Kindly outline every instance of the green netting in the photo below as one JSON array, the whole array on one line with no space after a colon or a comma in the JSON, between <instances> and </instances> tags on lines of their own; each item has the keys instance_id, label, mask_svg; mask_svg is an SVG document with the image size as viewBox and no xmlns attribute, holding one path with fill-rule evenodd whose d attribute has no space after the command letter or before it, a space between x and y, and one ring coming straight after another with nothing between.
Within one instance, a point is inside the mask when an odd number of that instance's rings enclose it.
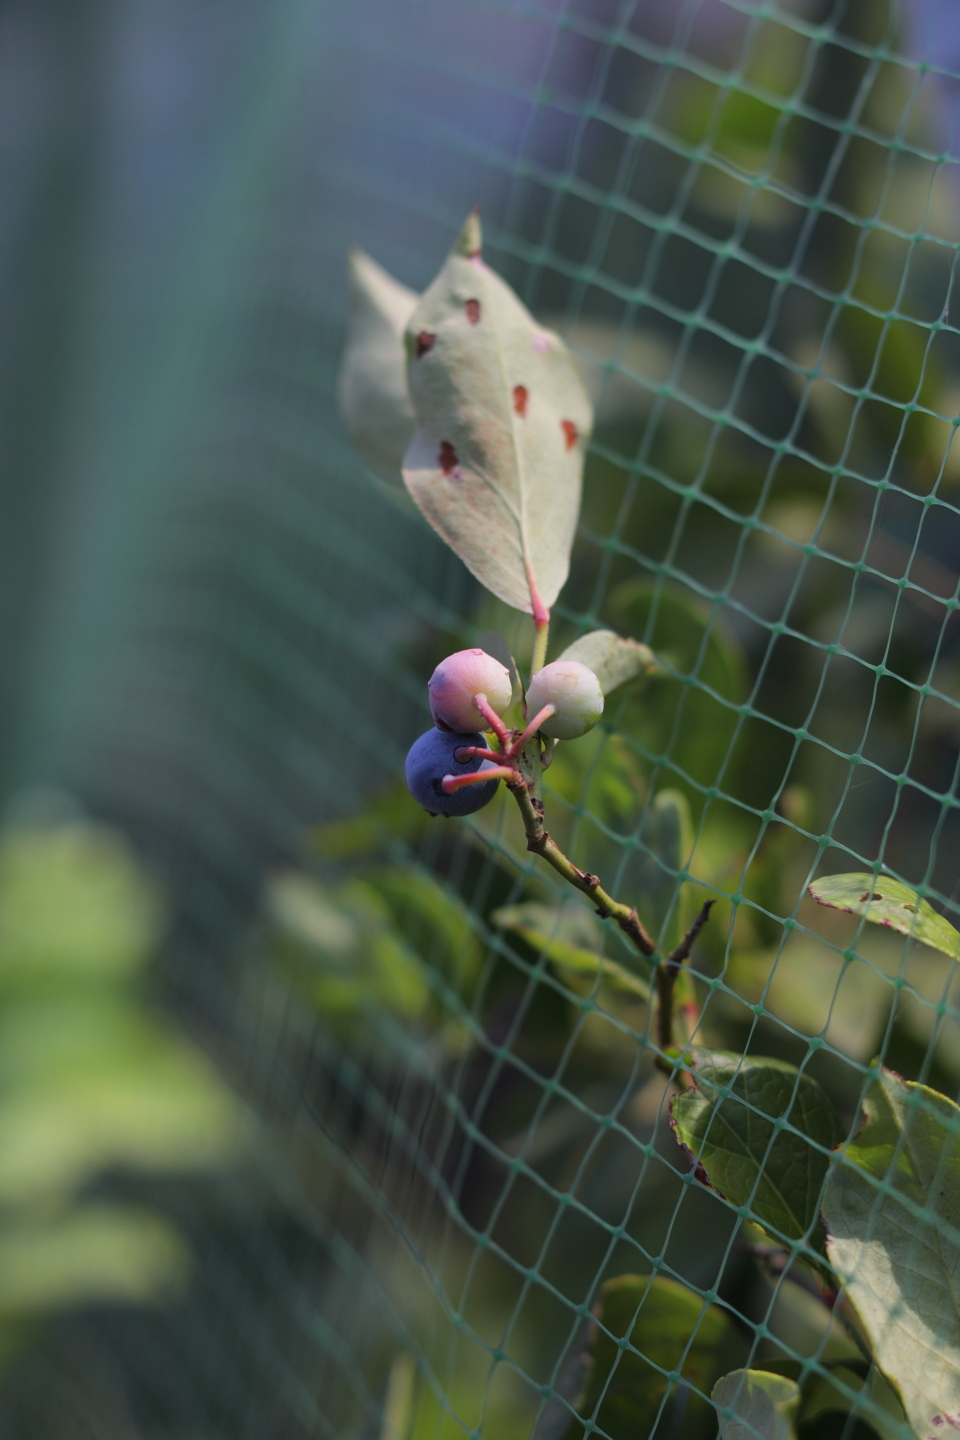
<instances>
[{"instance_id":1,"label":"green netting","mask_svg":"<svg viewBox=\"0 0 960 1440\"><path fill-rule=\"evenodd\" d=\"M960 199L955 133L960 33L950 0L782 0L278 0L237 7L80 7L70 15L18 7L10 61L53 90L37 113L16 108L7 138L14 203L2 239L10 505L3 738L6 795L58 786L128 834L167 892L172 924L156 965L158 988L258 1119L249 1153L204 1183L105 1171L96 1185L150 1202L187 1242L192 1270L176 1293L142 1303L51 1304L40 1327L0 1294L19 1341L0 1378L3 1433L19 1437L377 1437L381 1440L714 1436L713 1381L735 1368L780 1366L805 1384L801 1436L911 1435L876 1367L817 1291L817 1228L782 1229L749 1176L742 1199L710 1189L674 1136L645 972L626 943L528 852L508 795L466 822L428 822L402 788L403 754L428 719L424 681L439 659L495 627L526 657L533 628L479 588L401 497L372 478L347 440L335 403L347 308L344 253L359 244L408 286L425 288L472 205L481 204L488 260L577 355L597 406L571 578L554 613L555 645L607 625L652 647L660 673L612 698L600 728L559 753L547 775L548 825L574 860L637 909L665 951L712 897L685 994L695 1044L796 1066L775 1127L755 1095L731 1094L762 1152L809 1135L788 1105L815 1079L852 1135L876 1061L951 1098L960 1084L956 960L899 933L814 905L805 887L837 871L896 878L957 920L960 529L960 333L951 319ZM626 1274L670 1283L627 1293L624 1324L592 1318L606 1282ZM910 1214L956 1248L956 1218L930 1217L939 1171ZM584 1382L584 1351L607 1333L618 1359ZM875 1183L874 1236L893 1190L892 1171ZM947 1320L932 1349L959 1346ZM948 1138L943 1190L957 1179Z\"/></svg>"}]
</instances>

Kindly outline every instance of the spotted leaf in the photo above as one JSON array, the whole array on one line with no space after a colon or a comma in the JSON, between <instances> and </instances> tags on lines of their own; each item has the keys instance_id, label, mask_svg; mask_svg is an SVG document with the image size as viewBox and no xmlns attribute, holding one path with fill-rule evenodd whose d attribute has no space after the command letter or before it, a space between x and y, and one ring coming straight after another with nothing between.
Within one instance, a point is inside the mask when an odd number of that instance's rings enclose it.
<instances>
[{"instance_id":1,"label":"spotted leaf","mask_svg":"<svg viewBox=\"0 0 960 1440\"><path fill-rule=\"evenodd\" d=\"M406 486L427 520L492 594L516 608L536 615L553 604L568 574L570 552L579 511L583 460L592 420L591 406L567 349L558 336L538 325L509 287L481 260L479 220L472 214L442 270L417 305L406 326L407 378L417 424L402 466Z\"/></svg>"}]
</instances>

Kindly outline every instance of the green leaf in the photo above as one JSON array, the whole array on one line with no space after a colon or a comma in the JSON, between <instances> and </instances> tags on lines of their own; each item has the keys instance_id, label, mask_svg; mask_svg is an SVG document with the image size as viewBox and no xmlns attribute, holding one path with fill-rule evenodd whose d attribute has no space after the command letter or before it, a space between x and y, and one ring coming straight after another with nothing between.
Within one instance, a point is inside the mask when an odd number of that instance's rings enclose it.
<instances>
[{"instance_id":1,"label":"green leaf","mask_svg":"<svg viewBox=\"0 0 960 1440\"><path fill-rule=\"evenodd\" d=\"M420 1015L430 1001L430 990L418 955L398 932L387 903L371 885L354 878L335 886L326 886L311 876L292 872L275 877L268 892L266 914L271 952L324 1015L328 1025L356 1039L364 1034L354 1022L384 1011L404 1020Z\"/></svg>"},{"instance_id":2,"label":"green leaf","mask_svg":"<svg viewBox=\"0 0 960 1440\"><path fill-rule=\"evenodd\" d=\"M865 1126L837 1157L824 1193L823 1214L828 1233L827 1250L872 1343L877 1363L898 1393L910 1424L921 1438L944 1426L960 1423L960 1107L924 1085L904 1081L890 1071L881 1071L864 1096Z\"/></svg>"},{"instance_id":3,"label":"green leaf","mask_svg":"<svg viewBox=\"0 0 960 1440\"><path fill-rule=\"evenodd\" d=\"M875 876L871 873L851 873L824 877L808 886L808 894L821 905L861 916L867 920L906 935L955 959L960 959L960 932L912 889L900 882L886 876Z\"/></svg>"},{"instance_id":4,"label":"green leaf","mask_svg":"<svg viewBox=\"0 0 960 1440\"><path fill-rule=\"evenodd\" d=\"M608 619L622 633L642 638L657 658L658 673L650 685L630 691L618 711L618 726L649 755L668 755L672 783L684 785L697 814L703 802L701 787L713 786L722 774L725 789L736 785L736 766L744 741L736 738L744 722L739 709L750 693L747 666L741 649L719 613L685 590L632 580L614 590L605 608Z\"/></svg>"},{"instance_id":5,"label":"green leaf","mask_svg":"<svg viewBox=\"0 0 960 1440\"><path fill-rule=\"evenodd\" d=\"M629 864L628 881L629 893L633 894L647 925L665 951L673 950L693 918L690 902L696 903L694 889L682 886L676 875L690 862L694 844L689 806L684 793L667 787L659 791L644 813L639 830L637 847Z\"/></svg>"},{"instance_id":6,"label":"green leaf","mask_svg":"<svg viewBox=\"0 0 960 1440\"><path fill-rule=\"evenodd\" d=\"M721 1378L714 1388L711 1397L720 1417L719 1440L792 1440L796 1433L794 1421L800 1396L799 1386L791 1380L764 1370L734 1370Z\"/></svg>"},{"instance_id":7,"label":"green leaf","mask_svg":"<svg viewBox=\"0 0 960 1440\"><path fill-rule=\"evenodd\" d=\"M513 608L534 613L537 601L550 608L566 579L580 501L583 460L592 422L592 409L567 349L559 337L537 325L512 290L481 261L479 220L471 215L443 269L417 305L406 329L408 383L418 425L402 465L406 486L427 520L485 587Z\"/></svg>"},{"instance_id":8,"label":"green leaf","mask_svg":"<svg viewBox=\"0 0 960 1440\"><path fill-rule=\"evenodd\" d=\"M694 1047L692 1051L696 1088L674 1096L671 1106L672 1123L679 1140L705 1172L710 1185L734 1206L749 1206L750 1216L779 1240L810 1236L810 1243L819 1247L818 1207L829 1160L828 1151L841 1142L844 1131L830 1101L816 1082L784 1062L766 1058L752 1058Z\"/></svg>"},{"instance_id":9,"label":"green leaf","mask_svg":"<svg viewBox=\"0 0 960 1440\"><path fill-rule=\"evenodd\" d=\"M157 893L140 872L122 840L104 828L79 818L41 823L16 824L6 829L0 838L0 983L5 991L35 992L45 984L113 988L142 969L160 931L161 909Z\"/></svg>"},{"instance_id":10,"label":"green leaf","mask_svg":"<svg viewBox=\"0 0 960 1440\"><path fill-rule=\"evenodd\" d=\"M596 630L580 637L565 649L557 659L574 660L588 667L598 676L604 696L639 676L652 673L656 668L655 658L648 647L631 638L624 638L609 630Z\"/></svg>"},{"instance_id":11,"label":"green leaf","mask_svg":"<svg viewBox=\"0 0 960 1440\"><path fill-rule=\"evenodd\" d=\"M396 864L365 871L362 879L373 888L388 907L396 929L427 968L439 970L460 995L470 995L483 965L484 947L475 929L469 909L455 893L426 871L413 865Z\"/></svg>"},{"instance_id":12,"label":"green leaf","mask_svg":"<svg viewBox=\"0 0 960 1440\"><path fill-rule=\"evenodd\" d=\"M608 1282L602 1287L590 1335L585 1383L575 1408L583 1420L595 1420L597 1431L613 1440L645 1440L652 1435L678 1437L699 1434L709 1410L705 1397L728 1364L737 1340L735 1328L724 1310L705 1303L697 1293L668 1278L625 1275ZM583 1440L583 1423L574 1417L563 1433L562 1440ZM670 1381L669 1375L679 1373L680 1382Z\"/></svg>"},{"instance_id":13,"label":"green leaf","mask_svg":"<svg viewBox=\"0 0 960 1440\"><path fill-rule=\"evenodd\" d=\"M33 1216L21 1223L6 1223L0 1242L0 1316L21 1318L66 1306L108 1301L139 1304L170 1297L183 1287L189 1272L189 1254L183 1241L165 1220L147 1210L125 1205L90 1203L63 1214Z\"/></svg>"},{"instance_id":14,"label":"green leaf","mask_svg":"<svg viewBox=\"0 0 960 1440\"><path fill-rule=\"evenodd\" d=\"M552 907L533 902L525 902L494 911L490 916L491 924L517 934L549 959L555 966L594 978L598 976L613 988L630 994L645 1001L649 1000L650 987L647 981L632 973L623 965L570 938L573 929L568 918L572 907ZM589 915L579 911L584 920L592 923Z\"/></svg>"},{"instance_id":15,"label":"green leaf","mask_svg":"<svg viewBox=\"0 0 960 1440\"><path fill-rule=\"evenodd\" d=\"M339 409L348 433L361 455L377 472L399 482L402 461L414 429L413 409L407 389L402 333L420 297L395 280L362 251L355 250L349 256L351 309L346 348L341 363L338 390Z\"/></svg>"},{"instance_id":16,"label":"green leaf","mask_svg":"<svg viewBox=\"0 0 960 1440\"><path fill-rule=\"evenodd\" d=\"M848 1363L829 1366L825 1374L811 1374L804 1382L799 1423L804 1427L826 1415L856 1413L857 1419L885 1440L902 1440L906 1430L903 1410L895 1394L876 1366L861 1360L856 1367Z\"/></svg>"}]
</instances>

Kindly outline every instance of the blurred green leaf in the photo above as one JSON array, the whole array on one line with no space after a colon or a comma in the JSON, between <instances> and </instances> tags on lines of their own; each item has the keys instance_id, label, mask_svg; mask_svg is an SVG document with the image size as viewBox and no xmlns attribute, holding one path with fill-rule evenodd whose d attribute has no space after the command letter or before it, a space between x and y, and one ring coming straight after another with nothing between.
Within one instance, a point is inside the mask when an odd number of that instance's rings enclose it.
<instances>
[{"instance_id":1,"label":"blurred green leaf","mask_svg":"<svg viewBox=\"0 0 960 1440\"><path fill-rule=\"evenodd\" d=\"M115 983L141 969L158 938L161 919L159 898L118 836L89 822L73 821L65 823L9 826L0 837L0 990L21 984L33 991L47 979L59 988L66 984Z\"/></svg>"},{"instance_id":2,"label":"blurred green leaf","mask_svg":"<svg viewBox=\"0 0 960 1440\"><path fill-rule=\"evenodd\" d=\"M765 1371L752 1369L733 1371L719 1380L710 1396L720 1418L719 1440L795 1440L795 1421L800 1395L799 1387L792 1380Z\"/></svg>"},{"instance_id":3,"label":"blurred green leaf","mask_svg":"<svg viewBox=\"0 0 960 1440\"><path fill-rule=\"evenodd\" d=\"M355 877L327 887L314 877L293 872L274 878L265 905L269 948L331 1024L362 1018L365 1013L381 1009L405 1020L421 1015L432 997L419 957L398 932L388 906L374 886Z\"/></svg>"},{"instance_id":4,"label":"blurred green leaf","mask_svg":"<svg viewBox=\"0 0 960 1440\"><path fill-rule=\"evenodd\" d=\"M673 784L684 785L688 778L696 786L735 785L735 755L732 747L740 718L738 708L748 695L747 671L743 655L718 614L698 599L675 589L661 589L645 581L626 583L611 594L607 610L618 631L640 638L656 654L659 670L639 697L628 691L613 717L621 731L638 742L647 758L670 757L665 772ZM688 798L700 809L703 795L691 788Z\"/></svg>"},{"instance_id":5,"label":"blurred green leaf","mask_svg":"<svg viewBox=\"0 0 960 1440\"><path fill-rule=\"evenodd\" d=\"M187 1248L172 1226L152 1212L131 1206L90 1203L55 1217L30 1219L4 1227L0 1235L0 1322L68 1306L103 1301L143 1304L166 1298L180 1289L188 1277L190 1265Z\"/></svg>"},{"instance_id":6,"label":"blurred green leaf","mask_svg":"<svg viewBox=\"0 0 960 1440\"><path fill-rule=\"evenodd\" d=\"M829 1164L829 1151L843 1139L843 1128L830 1100L816 1082L784 1062L692 1047L691 1052L695 1087L673 1097L671 1104L672 1122L679 1141L705 1172L709 1184L734 1206L749 1206L750 1216L779 1240L806 1237L816 1249L821 1243L817 1218L822 1188Z\"/></svg>"},{"instance_id":7,"label":"blurred green leaf","mask_svg":"<svg viewBox=\"0 0 960 1440\"><path fill-rule=\"evenodd\" d=\"M693 831L688 803L684 794L676 789L664 789L658 792L644 814L639 830L637 853L629 871L629 883L646 925L659 940L662 949L668 951L674 949L692 919L691 908L696 903L694 893L678 881L678 874L690 863L693 847Z\"/></svg>"},{"instance_id":8,"label":"blurred green leaf","mask_svg":"<svg viewBox=\"0 0 960 1440\"><path fill-rule=\"evenodd\" d=\"M0 1014L0 1078L0 1203L26 1205L69 1194L106 1168L171 1173L217 1169L241 1156L251 1139L250 1120L204 1054L160 1020L145 1015L138 1005L119 1001L81 1004L67 1000L9 1007Z\"/></svg>"},{"instance_id":9,"label":"blurred green leaf","mask_svg":"<svg viewBox=\"0 0 960 1440\"><path fill-rule=\"evenodd\" d=\"M960 1267L960 1107L941 1094L885 1070L874 1076L863 1102L867 1123L839 1154L826 1183L822 1212L828 1233L827 1250L870 1339L878 1365L896 1389L915 1433L924 1438L960 1415L960 1299L956 1290Z\"/></svg>"},{"instance_id":10,"label":"blurred green leaf","mask_svg":"<svg viewBox=\"0 0 960 1440\"><path fill-rule=\"evenodd\" d=\"M468 908L454 892L423 869L410 865L397 864L363 872L363 880L385 901L398 932L408 943L424 965L438 969L460 995L468 996L480 972L485 951Z\"/></svg>"},{"instance_id":11,"label":"blurred green leaf","mask_svg":"<svg viewBox=\"0 0 960 1440\"><path fill-rule=\"evenodd\" d=\"M585 1384L574 1409L611 1440L636 1440L640 1437L698 1435L709 1411L706 1397L731 1358L738 1337L730 1318L718 1306L705 1304L700 1295L670 1278L626 1275L610 1280L602 1287L590 1333ZM563 1433L563 1440L582 1440L583 1424L573 1418ZM679 1382L668 1378L679 1373Z\"/></svg>"},{"instance_id":12,"label":"blurred green leaf","mask_svg":"<svg viewBox=\"0 0 960 1440\"><path fill-rule=\"evenodd\" d=\"M379 473L400 485L402 460L414 428L414 417L406 383L403 332L420 296L398 282L363 252L355 249L349 257L351 311L347 342L341 364L338 393L340 411L350 437L365 460Z\"/></svg>"},{"instance_id":13,"label":"blurred green leaf","mask_svg":"<svg viewBox=\"0 0 960 1440\"><path fill-rule=\"evenodd\" d=\"M911 888L889 877L865 872L824 877L808 885L808 894L821 905L861 916L871 922L887 927L940 951L955 959L960 959L960 932Z\"/></svg>"},{"instance_id":14,"label":"blurred green leaf","mask_svg":"<svg viewBox=\"0 0 960 1440\"><path fill-rule=\"evenodd\" d=\"M308 834L309 849L321 859L331 861L346 861L372 858L385 852L400 839L411 839L423 831L430 820L417 804L411 804L410 793L402 782L387 787L368 802L362 811L351 817L316 827Z\"/></svg>"},{"instance_id":15,"label":"blurred green leaf","mask_svg":"<svg viewBox=\"0 0 960 1440\"><path fill-rule=\"evenodd\" d=\"M584 927L570 921L571 906L553 908L534 902L524 902L513 906L503 907L491 913L490 923L519 935L560 969L567 969L594 979L598 977L613 988L630 994L645 1001L649 1000L650 987L647 981L632 973L624 966L569 938L571 934L582 933Z\"/></svg>"}]
</instances>

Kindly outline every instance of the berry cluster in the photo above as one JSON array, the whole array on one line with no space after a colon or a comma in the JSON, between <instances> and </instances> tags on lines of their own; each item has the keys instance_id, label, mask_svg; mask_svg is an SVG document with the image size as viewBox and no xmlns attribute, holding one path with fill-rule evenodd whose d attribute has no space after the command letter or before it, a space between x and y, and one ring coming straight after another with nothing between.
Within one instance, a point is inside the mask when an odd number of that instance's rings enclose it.
<instances>
[{"instance_id":1,"label":"berry cluster","mask_svg":"<svg viewBox=\"0 0 960 1440\"><path fill-rule=\"evenodd\" d=\"M480 648L458 651L438 664L428 683L430 707L436 726L416 739L406 758L407 787L420 805L432 815L461 816L478 811L492 799L502 778L511 786L524 783L516 764L525 745L537 734L566 741L583 735L597 723L605 702L599 680L589 668L577 661L560 659L542 668L533 676L526 697L525 713L532 717L522 730L510 730L501 719L512 699L512 680L506 667ZM488 748L483 729L494 733L500 750Z\"/></svg>"}]
</instances>

